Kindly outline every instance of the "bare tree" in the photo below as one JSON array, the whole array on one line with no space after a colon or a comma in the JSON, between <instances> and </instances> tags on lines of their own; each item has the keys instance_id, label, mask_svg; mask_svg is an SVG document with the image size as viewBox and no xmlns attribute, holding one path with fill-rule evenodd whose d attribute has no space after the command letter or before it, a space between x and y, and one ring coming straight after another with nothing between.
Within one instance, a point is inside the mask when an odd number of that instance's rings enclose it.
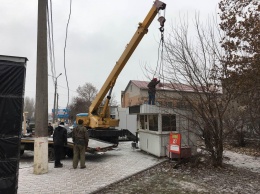
<instances>
[{"instance_id":1,"label":"bare tree","mask_svg":"<svg viewBox=\"0 0 260 194\"><path fill-rule=\"evenodd\" d=\"M77 114L80 113L87 113L88 111L89 105L90 107L91 102L86 100L86 99L78 97L74 97L72 101L72 103L70 103L69 108L70 110L69 117L71 120L75 120Z\"/></svg>"},{"instance_id":2,"label":"bare tree","mask_svg":"<svg viewBox=\"0 0 260 194\"><path fill-rule=\"evenodd\" d=\"M32 119L34 115L35 109L35 103L34 99L29 97L25 97L24 102L24 112L28 112L27 115L27 119Z\"/></svg>"},{"instance_id":3,"label":"bare tree","mask_svg":"<svg viewBox=\"0 0 260 194\"><path fill-rule=\"evenodd\" d=\"M77 92L80 98L84 98L87 101L92 102L95 97L96 96L98 91L95 86L94 86L90 83L86 83L82 86L80 86L77 88Z\"/></svg>"},{"instance_id":4,"label":"bare tree","mask_svg":"<svg viewBox=\"0 0 260 194\"><path fill-rule=\"evenodd\" d=\"M94 86L90 83L86 83L82 86L79 86L77 89L78 96L73 98L72 102L69 106L70 112L70 119L72 119L72 120L76 118L76 114L81 113L87 113L90 106L92 102L95 98L97 94L98 91L95 86ZM110 100L110 104L114 106L115 106L118 104L115 98L115 94L114 96L113 92Z\"/></svg>"},{"instance_id":5,"label":"bare tree","mask_svg":"<svg viewBox=\"0 0 260 194\"><path fill-rule=\"evenodd\" d=\"M98 90L90 83L86 83L82 86L79 86L77 89L78 97L74 97L72 101L69 106L70 112L70 119L74 120L76 118L76 114L81 113L87 113L92 101L93 101L96 95Z\"/></svg>"},{"instance_id":6,"label":"bare tree","mask_svg":"<svg viewBox=\"0 0 260 194\"><path fill-rule=\"evenodd\" d=\"M226 79L227 73L226 69L223 65L222 60L224 55L219 43L221 36L218 26L213 20L204 26L200 21L198 15L195 16L195 23L196 35L191 37L187 22L181 22L180 26L174 26L165 44L166 46L166 52L164 70L161 75L160 79L165 81L171 83L171 88L178 92L179 95L178 100L184 102L188 108L188 111L184 112L179 109L175 109L176 112L184 117L192 123L193 131L197 131L197 135L202 139L205 145L205 150L210 153L212 164L215 166L222 166L223 152L223 142L225 135L225 125L224 120L228 107L229 103L233 96L232 94L228 92L224 95L222 93L222 80ZM229 90L230 85L227 85L225 90ZM188 90L190 92L182 92ZM171 98L169 95L167 98Z\"/></svg>"}]
</instances>

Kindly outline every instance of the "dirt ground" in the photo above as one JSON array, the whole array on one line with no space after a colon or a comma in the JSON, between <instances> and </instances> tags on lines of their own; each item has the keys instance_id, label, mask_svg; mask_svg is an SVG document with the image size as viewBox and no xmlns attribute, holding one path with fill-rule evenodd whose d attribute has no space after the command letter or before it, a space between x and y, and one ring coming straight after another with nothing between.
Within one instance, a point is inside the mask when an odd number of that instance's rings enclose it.
<instances>
[{"instance_id":1,"label":"dirt ground","mask_svg":"<svg viewBox=\"0 0 260 194\"><path fill-rule=\"evenodd\" d=\"M192 162L183 163L180 165L176 165L177 161L168 160L154 167L135 175L117 183L115 183L95 193L96 194L169 194L187 193L191 194L202 193L228 193L251 194L260 194L260 173L251 171L243 168L239 168L225 163L222 168L214 168L207 164L207 160L200 159L194 166L194 161ZM259 150L251 147L245 148L234 148L231 146L226 146L226 149L257 157L259 154ZM229 159L224 157L224 161Z\"/></svg>"}]
</instances>

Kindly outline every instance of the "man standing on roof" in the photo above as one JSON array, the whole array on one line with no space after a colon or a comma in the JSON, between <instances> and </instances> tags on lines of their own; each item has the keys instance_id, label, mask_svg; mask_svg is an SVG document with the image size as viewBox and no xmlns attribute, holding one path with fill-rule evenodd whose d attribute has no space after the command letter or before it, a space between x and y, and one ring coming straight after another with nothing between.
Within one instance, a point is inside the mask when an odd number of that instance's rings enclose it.
<instances>
[{"instance_id":1,"label":"man standing on roof","mask_svg":"<svg viewBox=\"0 0 260 194\"><path fill-rule=\"evenodd\" d=\"M157 81L157 78L153 78L149 83L147 86L148 88L149 99L148 104L156 105L155 104L155 100L156 86L159 82L160 84L160 80Z\"/></svg>"}]
</instances>

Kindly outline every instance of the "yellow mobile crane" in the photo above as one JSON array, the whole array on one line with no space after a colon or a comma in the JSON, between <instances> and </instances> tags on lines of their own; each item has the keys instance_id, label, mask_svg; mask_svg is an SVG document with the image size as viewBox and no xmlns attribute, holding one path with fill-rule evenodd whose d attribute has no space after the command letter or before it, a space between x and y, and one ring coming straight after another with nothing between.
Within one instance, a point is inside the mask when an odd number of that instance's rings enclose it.
<instances>
[{"instance_id":1,"label":"yellow mobile crane","mask_svg":"<svg viewBox=\"0 0 260 194\"><path fill-rule=\"evenodd\" d=\"M109 102L111 98L112 91L116 81L120 73L145 34L148 32L148 28L155 17L160 10L164 10L166 8L166 4L158 0L155 1L152 7L142 23L140 22L137 30L131 40L127 46L119 59L116 63L113 69L103 85L101 89L89 108L89 112L83 115L79 113L76 117L76 123L80 119L84 120L84 124L88 129L90 137L96 138L118 144L118 138L120 135L120 131L110 127L115 127L119 125L119 120L117 119L110 118ZM157 19L160 23L160 31L163 32L163 30L165 19L162 15ZM101 104L106 94L108 94L104 104L101 108Z\"/></svg>"}]
</instances>

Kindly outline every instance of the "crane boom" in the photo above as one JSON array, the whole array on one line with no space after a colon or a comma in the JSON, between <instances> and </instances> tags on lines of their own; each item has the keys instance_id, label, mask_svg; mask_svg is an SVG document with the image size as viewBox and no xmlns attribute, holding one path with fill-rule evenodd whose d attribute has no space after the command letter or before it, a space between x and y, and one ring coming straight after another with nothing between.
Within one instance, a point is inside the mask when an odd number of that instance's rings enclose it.
<instances>
[{"instance_id":1,"label":"crane boom","mask_svg":"<svg viewBox=\"0 0 260 194\"><path fill-rule=\"evenodd\" d=\"M166 4L158 0L155 1L152 7L145 18L142 23L139 23L138 27L135 33L127 46L117 62L94 100L89 108L89 112L84 115L80 114L77 115L76 120L82 119L84 121L84 125L88 128L88 132L91 137L111 142L118 144L119 130L114 129L111 127L115 127L119 125L119 119L110 118L109 103L111 96L112 90L120 73L138 45L142 39L144 35L148 32L148 28L155 17L160 10L164 10L166 8ZM162 16L157 19L160 23L160 31L163 32L163 28L165 20L166 19ZM101 107L102 102L107 94L107 97L104 105Z\"/></svg>"},{"instance_id":2,"label":"crane boom","mask_svg":"<svg viewBox=\"0 0 260 194\"><path fill-rule=\"evenodd\" d=\"M137 30L127 46L119 59L108 77L103 85L101 89L89 108L89 115L97 114L97 110L108 92L115 84L117 78L120 73L129 59L140 42L145 34L148 32L148 28L155 17L159 10L164 10L166 6L166 4L158 0L156 0L153 5L149 12L142 23L139 23L139 25Z\"/></svg>"}]
</instances>

